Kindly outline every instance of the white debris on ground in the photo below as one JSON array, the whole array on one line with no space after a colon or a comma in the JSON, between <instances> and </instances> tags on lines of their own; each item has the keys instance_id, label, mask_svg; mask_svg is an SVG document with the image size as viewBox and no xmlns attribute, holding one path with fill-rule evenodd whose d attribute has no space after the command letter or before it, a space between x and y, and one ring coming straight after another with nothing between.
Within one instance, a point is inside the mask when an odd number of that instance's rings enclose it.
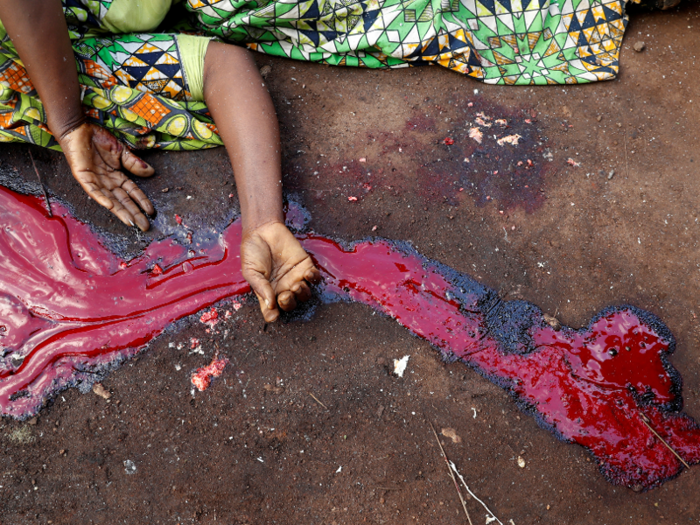
<instances>
[{"instance_id":1,"label":"white debris on ground","mask_svg":"<svg viewBox=\"0 0 700 525\"><path fill-rule=\"evenodd\" d=\"M478 128L474 127L473 127L471 128L470 128L468 133L469 137L476 141L477 143L481 144L483 140L483 134Z\"/></svg>"},{"instance_id":2,"label":"white debris on ground","mask_svg":"<svg viewBox=\"0 0 700 525\"><path fill-rule=\"evenodd\" d=\"M499 139L497 139L497 143L499 146L503 146L505 144L510 144L514 146L517 146L522 136L518 134L515 134L511 135L505 136Z\"/></svg>"},{"instance_id":3,"label":"white debris on ground","mask_svg":"<svg viewBox=\"0 0 700 525\"><path fill-rule=\"evenodd\" d=\"M131 475L136 473L137 469L135 463L131 460L126 460L122 463L124 464L126 474Z\"/></svg>"},{"instance_id":4,"label":"white debris on ground","mask_svg":"<svg viewBox=\"0 0 700 525\"><path fill-rule=\"evenodd\" d=\"M92 391L97 395L105 399L105 400L109 400L111 396L111 393L100 383L95 383L92 387Z\"/></svg>"},{"instance_id":5,"label":"white debris on ground","mask_svg":"<svg viewBox=\"0 0 700 525\"><path fill-rule=\"evenodd\" d=\"M407 355L400 359L394 359L394 374L399 377L403 377L403 375L406 369L410 355Z\"/></svg>"}]
</instances>

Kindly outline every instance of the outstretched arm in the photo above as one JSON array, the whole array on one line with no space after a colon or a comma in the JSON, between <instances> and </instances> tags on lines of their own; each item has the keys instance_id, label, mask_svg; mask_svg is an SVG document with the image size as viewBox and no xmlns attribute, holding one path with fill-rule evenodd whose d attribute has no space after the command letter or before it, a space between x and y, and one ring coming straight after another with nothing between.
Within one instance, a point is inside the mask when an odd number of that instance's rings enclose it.
<instances>
[{"instance_id":1,"label":"outstretched arm","mask_svg":"<svg viewBox=\"0 0 700 525\"><path fill-rule=\"evenodd\" d=\"M154 212L153 206L136 184L125 176L121 169L125 168L137 176L145 177L153 174L153 169L120 143L107 131L86 122L81 106L80 93L74 57L60 0L1 0L0 5L0 17L23 63L46 112L48 126L64 151L73 175L90 197L111 211L127 225L138 225L144 232L150 226L142 210L149 214Z\"/></svg>"},{"instance_id":2,"label":"outstretched arm","mask_svg":"<svg viewBox=\"0 0 700 525\"><path fill-rule=\"evenodd\" d=\"M208 47L204 65L204 97L228 152L232 164L241 206L243 229L241 256L243 274L258 297L264 318L270 323L279 317L278 306L284 310L293 310L297 300L307 300L311 294L308 283L319 281L319 273L308 255L284 224L282 208L282 184L280 146L278 124L273 104L255 63L246 49L211 41Z\"/></svg>"}]
</instances>

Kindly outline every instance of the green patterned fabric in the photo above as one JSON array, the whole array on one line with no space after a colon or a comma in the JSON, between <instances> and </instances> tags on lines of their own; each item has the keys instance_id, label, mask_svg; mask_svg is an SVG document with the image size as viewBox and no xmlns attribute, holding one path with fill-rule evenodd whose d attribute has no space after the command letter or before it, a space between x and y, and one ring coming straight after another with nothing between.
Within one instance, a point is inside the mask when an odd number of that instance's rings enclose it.
<instances>
[{"instance_id":1,"label":"green patterned fabric","mask_svg":"<svg viewBox=\"0 0 700 525\"><path fill-rule=\"evenodd\" d=\"M612 79L618 72L619 51L627 20L624 10L624 0L279 0L266 1L187 0L187 6L196 18L199 27L226 40L247 44L251 49L269 54L336 65L372 67L402 67L410 65L437 64L488 83L499 84L566 84Z\"/></svg>"},{"instance_id":2,"label":"green patterned fabric","mask_svg":"<svg viewBox=\"0 0 700 525\"><path fill-rule=\"evenodd\" d=\"M622 0L185 0L187 13L177 26L242 44L262 53L335 65L381 68L436 64L491 84L572 84L612 79L617 75L619 52L627 20ZM198 59L184 60L177 35L151 33L107 35L104 22L113 0L63 0L87 115L134 148L157 148L175 150L201 149L223 144L204 103L192 96L193 86L201 99L200 84L189 86L183 63L203 65L204 53L198 52ZM59 149L46 124L45 112L11 42L0 24L0 141L23 141ZM149 1L154 12L164 12L158 2L169 5L169 0L118 0L122 15L129 1L134 1L134 9ZM207 45L203 40L199 46L187 46L201 51Z\"/></svg>"},{"instance_id":3,"label":"green patterned fabric","mask_svg":"<svg viewBox=\"0 0 700 525\"><path fill-rule=\"evenodd\" d=\"M109 2L88 2L90 8L64 7L72 36L82 35L72 41L84 108L87 116L94 122L108 129L116 136L134 149L155 148L170 150L195 150L223 145L205 104L192 96L185 73L177 34L140 34L87 36L101 33L95 13L103 14ZM46 115L16 52L4 29L0 25L0 142L27 142L59 150L59 145L46 126ZM80 30L75 30L74 21L86 19ZM195 38L208 42L208 37L188 37L188 41ZM202 54L199 59L201 68L204 60Z\"/></svg>"}]
</instances>

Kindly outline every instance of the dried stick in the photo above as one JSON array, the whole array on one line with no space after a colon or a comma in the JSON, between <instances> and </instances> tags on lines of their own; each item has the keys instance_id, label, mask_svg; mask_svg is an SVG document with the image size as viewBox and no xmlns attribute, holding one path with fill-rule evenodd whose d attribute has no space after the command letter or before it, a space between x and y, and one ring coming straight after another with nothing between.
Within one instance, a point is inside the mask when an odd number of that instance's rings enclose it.
<instances>
[{"instance_id":1,"label":"dried stick","mask_svg":"<svg viewBox=\"0 0 700 525\"><path fill-rule=\"evenodd\" d=\"M309 395L322 406L327 410L328 410L328 407L319 400L313 393L309 392Z\"/></svg>"},{"instance_id":2,"label":"dried stick","mask_svg":"<svg viewBox=\"0 0 700 525\"><path fill-rule=\"evenodd\" d=\"M29 150L29 155L34 169L44 196L49 217L52 218L53 216L51 207L47 191L39 172L36 166L31 150Z\"/></svg>"},{"instance_id":3,"label":"dried stick","mask_svg":"<svg viewBox=\"0 0 700 525\"><path fill-rule=\"evenodd\" d=\"M464 479L457 469L454 463L450 460L449 464L451 468L458 477L465 488L470 495L483 506L486 511L490 514L493 519L497 521L500 525L504 525L503 524L488 507L488 506L473 493L466 483Z\"/></svg>"},{"instance_id":4,"label":"dried stick","mask_svg":"<svg viewBox=\"0 0 700 525\"><path fill-rule=\"evenodd\" d=\"M443 457L447 465L450 476L453 481L464 511L468 521L469 525L473 525L470 516L466 507L466 504L460 490L459 485L455 477L443 447L440 441L437 433L432 423L433 422L428 421L437 441Z\"/></svg>"},{"instance_id":5,"label":"dried stick","mask_svg":"<svg viewBox=\"0 0 700 525\"><path fill-rule=\"evenodd\" d=\"M647 416L641 412L639 412L642 420L649 430L668 448L687 469L690 469L690 467L672 447L651 427L650 422Z\"/></svg>"}]
</instances>

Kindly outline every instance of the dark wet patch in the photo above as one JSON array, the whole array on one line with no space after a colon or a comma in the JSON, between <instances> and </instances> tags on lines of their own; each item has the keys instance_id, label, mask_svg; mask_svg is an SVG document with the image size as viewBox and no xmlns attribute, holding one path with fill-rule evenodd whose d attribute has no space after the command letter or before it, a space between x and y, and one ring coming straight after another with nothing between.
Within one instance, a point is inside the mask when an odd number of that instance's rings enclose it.
<instances>
[{"instance_id":1,"label":"dark wet patch","mask_svg":"<svg viewBox=\"0 0 700 525\"><path fill-rule=\"evenodd\" d=\"M492 203L502 212L520 208L531 214L545 202L546 180L552 168L549 143L533 110L528 108L509 108L488 102L478 96L471 97L454 93L445 105L434 104L429 98L413 108L413 113L400 130L374 129L358 135L356 142L345 145L340 155L341 161L331 163L322 158L314 165L306 157L299 157L286 170L287 183L294 189L307 189L313 198L321 200L328 196L345 196L351 201L360 200L374 188L396 195L416 194L425 205L437 202L458 205L465 195L470 195L479 208ZM375 153L365 159L355 152L373 148Z\"/></svg>"}]
</instances>

